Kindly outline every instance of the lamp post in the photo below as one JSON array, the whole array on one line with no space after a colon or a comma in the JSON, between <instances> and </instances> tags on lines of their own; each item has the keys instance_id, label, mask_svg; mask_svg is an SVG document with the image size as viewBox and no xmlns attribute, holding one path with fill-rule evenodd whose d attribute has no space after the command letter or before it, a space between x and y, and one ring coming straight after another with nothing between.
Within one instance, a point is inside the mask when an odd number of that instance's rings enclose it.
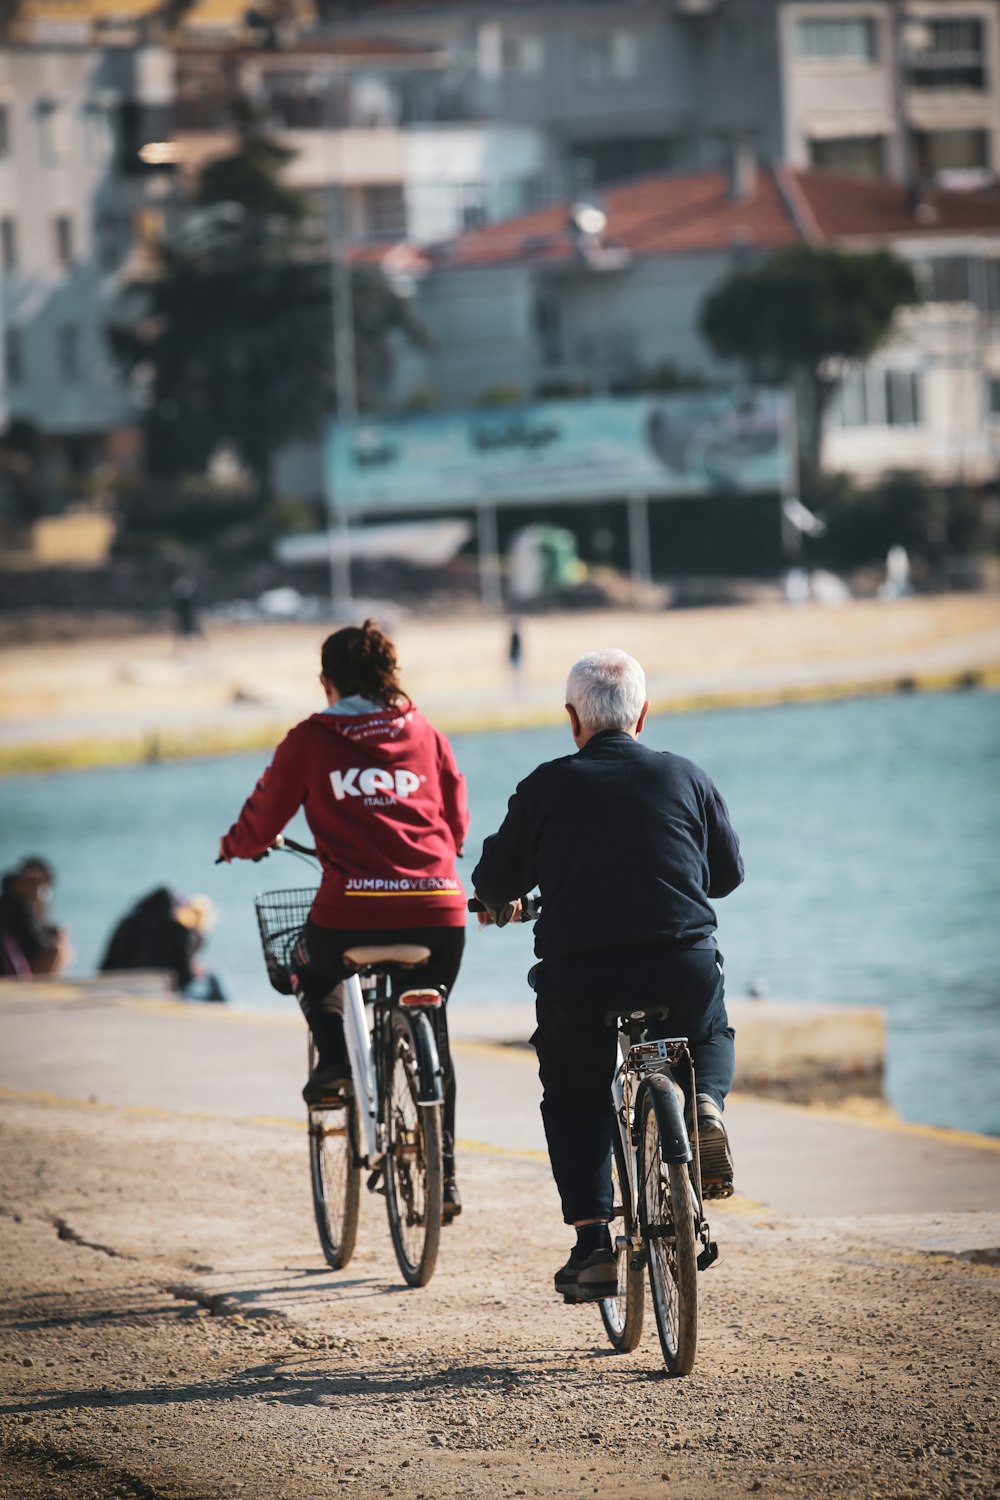
<instances>
[{"instance_id":1,"label":"lamp post","mask_svg":"<svg viewBox=\"0 0 1000 1500\"><path fill-rule=\"evenodd\" d=\"M328 129L326 143L328 187L327 237L330 258L333 374L333 386L336 423L353 423L357 415L357 388L351 277L343 199L343 186L338 176L335 148L337 125L336 115L335 70L331 67L328 101ZM352 603L350 552L350 534L347 510L337 492L330 448L326 445L324 451L324 481L327 512L327 531L331 595L334 604L341 610L349 610Z\"/></svg>"}]
</instances>

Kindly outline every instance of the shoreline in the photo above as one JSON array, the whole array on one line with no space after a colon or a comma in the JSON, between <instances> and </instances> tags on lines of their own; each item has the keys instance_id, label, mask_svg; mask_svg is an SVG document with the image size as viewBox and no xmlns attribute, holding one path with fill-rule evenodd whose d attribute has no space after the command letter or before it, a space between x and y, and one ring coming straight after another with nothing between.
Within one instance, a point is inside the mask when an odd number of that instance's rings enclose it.
<instances>
[{"instance_id":1,"label":"shoreline","mask_svg":"<svg viewBox=\"0 0 1000 1500\"><path fill-rule=\"evenodd\" d=\"M123 737L93 736L0 744L0 777L119 767L271 749L286 732L291 721L273 719L239 727L206 724L194 729L154 728ZM771 708L812 703L834 702L917 693L927 694L1000 690L999 665L858 679L798 683L781 686L695 692L684 695L650 695L651 717L742 709ZM465 711L444 707L434 714L435 725L446 735L554 727L562 722L564 710L515 700Z\"/></svg>"}]
</instances>

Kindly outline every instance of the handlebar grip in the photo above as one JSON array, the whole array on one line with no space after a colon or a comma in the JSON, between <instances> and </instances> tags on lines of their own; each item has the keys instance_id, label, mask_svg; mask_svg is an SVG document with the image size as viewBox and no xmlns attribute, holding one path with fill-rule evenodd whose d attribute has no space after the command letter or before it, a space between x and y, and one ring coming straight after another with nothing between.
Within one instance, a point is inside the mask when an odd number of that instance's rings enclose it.
<instances>
[{"instance_id":1,"label":"handlebar grip","mask_svg":"<svg viewBox=\"0 0 1000 1500\"><path fill-rule=\"evenodd\" d=\"M471 912L492 911L494 925L499 928L505 927L511 920L514 914L515 902L509 901L496 909L489 908L476 898L470 898L467 903L468 910Z\"/></svg>"}]
</instances>

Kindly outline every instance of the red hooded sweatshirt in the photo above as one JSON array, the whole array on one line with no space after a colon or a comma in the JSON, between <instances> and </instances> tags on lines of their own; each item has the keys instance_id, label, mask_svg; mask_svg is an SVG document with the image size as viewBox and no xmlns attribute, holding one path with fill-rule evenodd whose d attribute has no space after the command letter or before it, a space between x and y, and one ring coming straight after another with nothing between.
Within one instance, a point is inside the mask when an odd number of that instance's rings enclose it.
<instances>
[{"instance_id":1,"label":"red hooded sweatshirt","mask_svg":"<svg viewBox=\"0 0 1000 1500\"><path fill-rule=\"evenodd\" d=\"M324 876L310 915L318 925L333 928L387 930L396 928L462 926L466 919L465 895L455 873L455 855L464 842L469 822L465 786L449 744L412 705L354 713L343 711L355 705L369 709L362 699L343 701L290 729L222 844L228 857L250 858L267 849L301 805L314 837Z\"/></svg>"}]
</instances>

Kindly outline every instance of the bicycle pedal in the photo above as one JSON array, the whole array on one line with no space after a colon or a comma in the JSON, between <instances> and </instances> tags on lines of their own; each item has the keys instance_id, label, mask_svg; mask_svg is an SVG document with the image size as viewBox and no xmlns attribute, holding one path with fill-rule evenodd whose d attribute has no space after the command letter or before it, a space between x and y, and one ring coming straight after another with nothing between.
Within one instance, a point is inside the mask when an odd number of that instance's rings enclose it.
<instances>
[{"instance_id":1,"label":"bicycle pedal","mask_svg":"<svg viewBox=\"0 0 1000 1500\"><path fill-rule=\"evenodd\" d=\"M376 1193L384 1196L386 1193L386 1186L382 1169L378 1168L371 1173L366 1183L367 1189L370 1193Z\"/></svg>"},{"instance_id":2,"label":"bicycle pedal","mask_svg":"<svg viewBox=\"0 0 1000 1500\"><path fill-rule=\"evenodd\" d=\"M707 1269L717 1261L719 1257L718 1245L713 1241L709 1241L701 1252L697 1258L697 1267L699 1271L703 1271Z\"/></svg>"}]
</instances>

